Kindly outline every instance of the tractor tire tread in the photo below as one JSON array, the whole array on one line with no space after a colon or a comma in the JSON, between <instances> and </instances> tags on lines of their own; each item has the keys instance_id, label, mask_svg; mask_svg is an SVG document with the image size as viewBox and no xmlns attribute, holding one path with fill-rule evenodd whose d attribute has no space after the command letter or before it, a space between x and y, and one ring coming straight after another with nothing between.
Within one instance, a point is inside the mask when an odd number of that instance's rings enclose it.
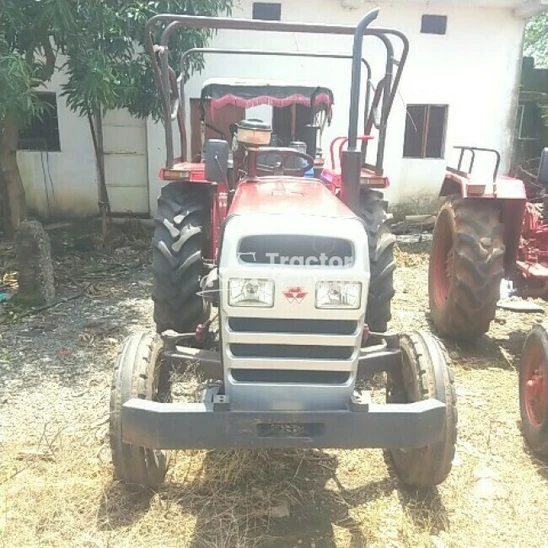
<instances>
[{"instance_id":1,"label":"tractor tire tread","mask_svg":"<svg viewBox=\"0 0 548 548\"><path fill-rule=\"evenodd\" d=\"M110 409L109 438L115 475L119 479L129 484L133 484L153 489L157 489L164 479L167 468L167 460L164 453L124 443L122 439L122 427L121 414L123 403L132 398L152 400L153 396L152 392L155 375L159 374L157 368L157 360L162 344L161 339L148 333L143 332L132 335L125 340L116 362L111 386Z\"/></svg>"},{"instance_id":2,"label":"tractor tire tread","mask_svg":"<svg viewBox=\"0 0 548 548\"><path fill-rule=\"evenodd\" d=\"M419 331L401 337L402 347L411 354L411 361L416 364L416 369L418 394L412 399L416 401L434 398L444 402L446 406L446 419L444 436L440 441L425 447L406 451L391 451L392 462L395 466L402 481L407 485L418 488L430 488L440 484L445 480L451 471L456 448L458 419L457 400L455 385L455 377L450 358L444 345L437 337L428 332ZM442 375L443 394L437 393L438 375Z\"/></svg>"},{"instance_id":3,"label":"tractor tire tread","mask_svg":"<svg viewBox=\"0 0 548 548\"><path fill-rule=\"evenodd\" d=\"M370 330L376 332L387 332L388 324L391 319L391 301L395 294L394 285L394 274L396 266L394 255L395 236L391 233L387 224L387 215L383 203L383 196L379 191L367 190L361 194L361 217L365 224L369 243L370 271L371 275L366 316L366 322Z\"/></svg>"},{"instance_id":4,"label":"tractor tire tread","mask_svg":"<svg viewBox=\"0 0 548 548\"><path fill-rule=\"evenodd\" d=\"M203 274L203 251L207 213L202 190L191 185L183 185L179 183L171 183L163 187L158 202L158 213L155 217L155 232L153 240L153 284L154 318L158 333L171 329L180 333L193 332L197 325L207 320L209 310L200 294L200 281Z\"/></svg>"},{"instance_id":5,"label":"tractor tire tread","mask_svg":"<svg viewBox=\"0 0 548 548\"><path fill-rule=\"evenodd\" d=\"M521 423L521 429L526 440L533 453L544 460L548 459L548 413L544 418L544 420L541 425L537 427L531 423L527 415L525 403L525 393L524 362L526 354L530 345L535 343L541 346L543 354L544 360L548 360L548 323L534 325L528 333L523 347L519 370L519 396Z\"/></svg>"},{"instance_id":6,"label":"tractor tire tread","mask_svg":"<svg viewBox=\"0 0 548 548\"><path fill-rule=\"evenodd\" d=\"M454 226L454 276L445 305L437 306L433 297L434 275L432 257L430 263L429 281L430 309L434 325L439 335L460 339L473 339L481 336L487 332L495 316L497 303L500 297L500 283L504 276L504 263L505 249L503 233L504 227L501 221L499 205L493 202L451 197L442 207L440 214L452 216Z\"/></svg>"}]
</instances>

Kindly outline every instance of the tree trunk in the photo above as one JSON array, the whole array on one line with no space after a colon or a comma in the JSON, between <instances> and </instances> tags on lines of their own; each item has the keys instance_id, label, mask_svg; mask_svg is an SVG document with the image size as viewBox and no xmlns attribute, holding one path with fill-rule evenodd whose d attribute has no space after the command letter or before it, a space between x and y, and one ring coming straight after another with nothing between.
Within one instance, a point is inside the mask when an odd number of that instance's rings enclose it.
<instances>
[{"instance_id":1,"label":"tree trunk","mask_svg":"<svg viewBox=\"0 0 548 548\"><path fill-rule=\"evenodd\" d=\"M19 125L12 119L6 119L0 135L0 188L2 211L2 222L5 232L10 236L14 234L18 228L20 223L26 218L26 205L25 192L19 170L16 156L19 137Z\"/></svg>"},{"instance_id":2,"label":"tree trunk","mask_svg":"<svg viewBox=\"0 0 548 548\"><path fill-rule=\"evenodd\" d=\"M93 116L88 116L89 123L95 152L99 181L98 180L99 210L101 215L102 227L102 233L103 241L106 240L110 223L110 203L107 189L104 150L103 122L101 112Z\"/></svg>"}]
</instances>

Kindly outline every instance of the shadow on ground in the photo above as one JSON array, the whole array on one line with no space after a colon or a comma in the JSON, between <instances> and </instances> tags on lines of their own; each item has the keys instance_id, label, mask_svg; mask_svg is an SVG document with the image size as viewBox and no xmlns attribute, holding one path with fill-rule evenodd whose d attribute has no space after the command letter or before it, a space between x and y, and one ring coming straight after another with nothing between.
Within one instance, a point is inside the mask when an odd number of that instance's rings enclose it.
<instances>
[{"instance_id":1,"label":"shadow on ground","mask_svg":"<svg viewBox=\"0 0 548 548\"><path fill-rule=\"evenodd\" d=\"M494 368L508 370L516 369L522 345L520 333L515 334L511 334L510 338L497 338L489 335L485 335L474 341L457 341L446 338L440 338L446 347L454 361L465 362L468 369L479 369ZM434 333L430 320L428 320L430 329Z\"/></svg>"},{"instance_id":2,"label":"shadow on ground","mask_svg":"<svg viewBox=\"0 0 548 548\"><path fill-rule=\"evenodd\" d=\"M401 505L405 507L416 527L434 534L446 529L449 521L445 508L436 489L421 493L405 488L398 480L387 456L388 476L352 489L345 488L337 478L338 457L320 450L296 451L247 451L209 451L189 481L180 483L177 471L172 480L168 477L160 492L163 508L176 503L182 514L192 515L195 520L194 533L187 545L196 548L207 546L257 545L266 548L286 546L314 546L318 548L333 548L341 545L341 538L337 539L335 528L342 529L348 546L355 548L367 546L370 539L366 538L366 527L352 517L352 509L359 507L367 509L380 499L389 497L396 491ZM139 520L148 509L152 495L144 492L137 494L114 481L105 491L98 513L99 526L103 529L119 529Z\"/></svg>"},{"instance_id":3,"label":"shadow on ground","mask_svg":"<svg viewBox=\"0 0 548 548\"><path fill-rule=\"evenodd\" d=\"M417 529L422 531L426 531L431 535L436 535L443 531L447 531L449 527L449 517L446 509L440 496L437 488L427 489L417 489L408 487L401 483L394 468L388 451L384 451L384 458L389 474L397 488L398 497L401 505L407 512Z\"/></svg>"},{"instance_id":4,"label":"shadow on ground","mask_svg":"<svg viewBox=\"0 0 548 548\"><path fill-rule=\"evenodd\" d=\"M116 480L112 480L105 488L100 499L97 515L97 526L99 530L112 530L129 527L143 516L150 508L151 501L154 495L154 492L136 487L132 488Z\"/></svg>"},{"instance_id":5,"label":"shadow on ground","mask_svg":"<svg viewBox=\"0 0 548 548\"><path fill-rule=\"evenodd\" d=\"M432 243L431 240L431 235L425 234L421 240L420 235L404 236L397 237L397 248L402 252L411 255L418 255L423 257L427 262L430 252ZM408 241L405 241L407 237Z\"/></svg>"}]
</instances>

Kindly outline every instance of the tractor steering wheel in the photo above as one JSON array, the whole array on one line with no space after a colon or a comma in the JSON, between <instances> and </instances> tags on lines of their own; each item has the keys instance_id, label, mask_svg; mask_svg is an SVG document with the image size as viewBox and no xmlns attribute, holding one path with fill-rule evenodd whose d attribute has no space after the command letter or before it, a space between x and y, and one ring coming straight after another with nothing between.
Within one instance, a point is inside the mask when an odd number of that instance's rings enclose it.
<instances>
[{"instance_id":1,"label":"tractor steering wheel","mask_svg":"<svg viewBox=\"0 0 548 548\"><path fill-rule=\"evenodd\" d=\"M281 175L288 175L300 177L304 177L305 173L314 167L314 158L307 154L288 147L261 147L258 152L257 159L257 172L258 176ZM305 166L300 168L285 168L286 165L290 158L296 158L307 161ZM259 162L259 158L263 157L264 162L264 156L272 156L281 160L274 165L270 165Z\"/></svg>"}]
</instances>

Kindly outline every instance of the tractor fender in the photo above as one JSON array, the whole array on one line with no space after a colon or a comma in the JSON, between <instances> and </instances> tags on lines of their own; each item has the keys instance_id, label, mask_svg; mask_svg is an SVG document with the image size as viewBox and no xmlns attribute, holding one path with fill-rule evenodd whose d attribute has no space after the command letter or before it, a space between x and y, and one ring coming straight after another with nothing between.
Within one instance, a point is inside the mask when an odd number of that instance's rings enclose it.
<instances>
[{"instance_id":1,"label":"tractor fender","mask_svg":"<svg viewBox=\"0 0 548 548\"><path fill-rule=\"evenodd\" d=\"M506 248L505 257L505 277L511 277L515 270L518 251L521 236L523 220L527 201L527 197L524 183L520 180L504 176L498 176L494 185L490 178L485 184L482 180L471 180L468 174L455 173L448 171L446 175L440 191L439 197L458 196L463 199L478 200L494 200L500 205L501 217L504 228L504 243Z\"/></svg>"}]
</instances>

